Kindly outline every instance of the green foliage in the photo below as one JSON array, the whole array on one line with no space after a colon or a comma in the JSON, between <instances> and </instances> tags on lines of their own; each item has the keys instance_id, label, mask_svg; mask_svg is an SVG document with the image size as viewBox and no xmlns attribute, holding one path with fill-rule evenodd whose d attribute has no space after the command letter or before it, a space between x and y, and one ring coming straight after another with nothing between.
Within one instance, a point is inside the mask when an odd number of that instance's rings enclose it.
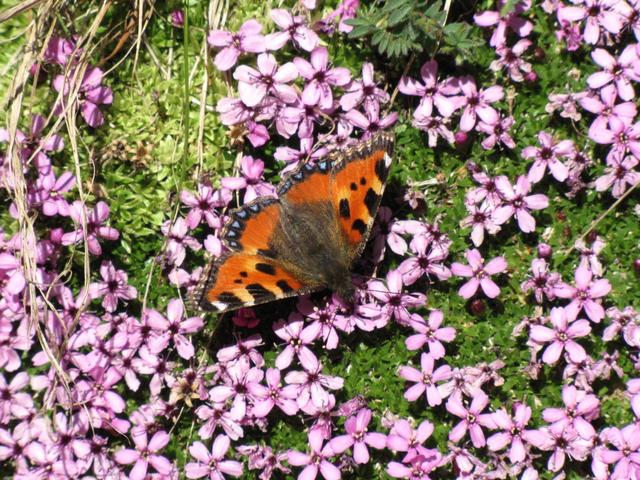
<instances>
[{"instance_id":1,"label":"green foliage","mask_svg":"<svg viewBox=\"0 0 640 480\"><path fill-rule=\"evenodd\" d=\"M439 50L446 53L453 53L461 59L469 58L474 48L482 44L477 31L464 21L447 23L448 12L444 10L444 4L439 0L434 1L420 0L391 0L384 2L374 2L370 5L361 7L358 17L346 22L354 27L348 36L352 38L361 38L368 37L379 53L390 59L396 59L423 52L433 53Z\"/></svg>"}]
</instances>

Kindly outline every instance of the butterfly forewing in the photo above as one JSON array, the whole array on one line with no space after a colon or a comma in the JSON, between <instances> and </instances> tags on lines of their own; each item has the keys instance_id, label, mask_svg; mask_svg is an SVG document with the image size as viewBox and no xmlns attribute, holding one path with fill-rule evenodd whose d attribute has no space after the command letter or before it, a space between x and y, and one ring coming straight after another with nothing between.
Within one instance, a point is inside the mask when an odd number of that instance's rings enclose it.
<instances>
[{"instance_id":1,"label":"butterfly forewing","mask_svg":"<svg viewBox=\"0 0 640 480\"><path fill-rule=\"evenodd\" d=\"M269 242L280 221L280 208L279 201L272 197L259 197L251 202L230 212L229 219L225 225L221 237L226 246L232 250L249 254L261 254L270 257Z\"/></svg>"}]
</instances>

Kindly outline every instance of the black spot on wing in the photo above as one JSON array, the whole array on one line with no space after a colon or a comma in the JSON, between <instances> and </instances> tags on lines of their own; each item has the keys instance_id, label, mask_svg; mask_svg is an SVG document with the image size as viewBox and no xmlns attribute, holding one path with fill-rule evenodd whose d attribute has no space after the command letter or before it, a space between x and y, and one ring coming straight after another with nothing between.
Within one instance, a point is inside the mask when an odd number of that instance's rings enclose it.
<instances>
[{"instance_id":1,"label":"black spot on wing","mask_svg":"<svg viewBox=\"0 0 640 480\"><path fill-rule=\"evenodd\" d=\"M358 231L361 235L362 233L363 236L366 231L367 226L366 225L361 219L358 219L353 222L351 227L352 229Z\"/></svg>"},{"instance_id":2,"label":"black spot on wing","mask_svg":"<svg viewBox=\"0 0 640 480\"><path fill-rule=\"evenodd\" d=\"M276 282L276 284L284 293L288 293L293 291L293 290L286 280L280 280Z\"/></svg>"},{"instance_id":3,"label":"black spot on wing","mask_svg":"<svg viewBox=\"0 0 640 480\"><path fill-rule=\"evenodd\" d=\"M369 188L365 196L364 202L371 216L375 215L379 199L379 195L371 188Z\"/></svg>"},{"instance_id":4,"label":"black spot on wing","mask_svg":"<svg viewBox=\"0 0 640 480\"><path fill-rule=\"evenodd\" d=\"M359 182L361 183L359 184L363 186L367 184L366 179L365 177L361 177Z\"/></svg>"},{"instance_id":5,"label":"black spot on wing","mask_svg":"<svg viewBox=\"0 0 640 480\"><path fill-rule=\"evenodd\" d=\"M239 298L234 294L231 292L223 292L218 296L217 301L218 301L227 305L227 306L231 306L240 305L243 303L240 298Z\"/></svg>"},{"instance_id":6,"label":"black spot on wing","mask_svg":"<svg viewBox=\"0 0 640 480\"><path fill-rule=\"evenodd\" d=\"M376 162L375 168L375 172L380 181L383 183L386 181L389 171L389 169L386 164L385 159L384 157Z\"/></svg>"},{"instance_id":7,"label":"black spot on wing","mask_svg":"<svg viewBox=\"0 0 640 480\"><path fill-rule=\"evenodd\" d=\"M340 200L339 205L339 213L342 218L346 218L346 219L350 218L350 208L348 199L344 198Z\"/></svg>"},{"instance_id":8,"label":"black spot on wing","mask_svg":"<svg viewBox=\"0 0 640 480\"><path fill-rule=\"evenodd\" d=\"M257 303L258 301L263 302L268 300L272 300L276 298L274 294L270 291L259 284L255 283L254 284L250 284L245 287L247 291L254 299Z\"/></svg>"},{"instance_id":9,"label":"black spot on wing","mask_svg":"<svg viewBox=\"0 0 640 480\"><path fill-rule=\"evenodd\" d=\"M270 249L259 249L258 248L257 253L265 257L270 258L275 258L277 253Z\"/></svg>"},{"instance_id":10,"label":"black spot on wing","mask_svg":"<svg viewBox=\"0 0 640 480\"><path fill-rule=\"evenodd\" d=\"M235 279L234 282L234 284L242 284L242 280L240 279Z\"/></svg>"},{"instance_id":11,"label":"black spot on wing","mask_svg":"<svg viewBox=\"0 0 640 480\"><path fill-rule=\"evenodd\" d=\"M258 271L268 275L275 275L275 269L272 265L265 263L256 263L254 268Z\"/></svg>"},{"instance_id":12,"label":"black spot on wing","mask_svg":"<svg viewBox=\"0 0 640 480\"><path fill-rule=\"evenodd\" d=\"M248 275L246 271L241 271L240 274L241 277L246 278Z\"/></svg>"},{"instance_id":13,"label":"black spot on wing","mask_svg":"<svg viewBox=\"0 0 640 480\"><path fill-rule=\"evenodd\" d=\"M350 184L350 188L352 191L356 191L358 187L357 186L355 182L353 182Z\"/></svg>"}]
</instances>

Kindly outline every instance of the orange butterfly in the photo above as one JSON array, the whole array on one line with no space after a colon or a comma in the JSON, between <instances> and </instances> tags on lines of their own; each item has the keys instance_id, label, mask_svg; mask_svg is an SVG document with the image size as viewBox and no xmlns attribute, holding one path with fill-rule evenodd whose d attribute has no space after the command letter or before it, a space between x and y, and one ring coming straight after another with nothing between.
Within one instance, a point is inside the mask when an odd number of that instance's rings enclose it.
<instances>
[{"instance_id":1,"label":"orange butterfly","mask_svg":"<svg viewBox=\"0 0 640 480\"><path fill-rule=\"evenodd\" d=\"M312 164L303 164L284 178L277 189L278 198L261 197L232 211L220 237L230 251L210 263L203 274L203 279L192 295L190 303L195 303L205 310L223 312L329 288L348 301L353 299L355 289L351 279L351 269L364 250L385 186L390 167L394 139L391 133L381 132L369 140L330 154L328 158Z\"/></svg>"}]
</instances>

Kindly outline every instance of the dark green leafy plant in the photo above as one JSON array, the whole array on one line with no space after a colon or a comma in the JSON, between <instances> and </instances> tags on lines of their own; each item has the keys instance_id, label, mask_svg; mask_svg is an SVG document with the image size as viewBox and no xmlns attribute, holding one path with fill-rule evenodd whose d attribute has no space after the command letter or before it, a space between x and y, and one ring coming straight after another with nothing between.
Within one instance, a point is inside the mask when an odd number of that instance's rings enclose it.
<instances>
[{"instance_id":1,"label":"dark green leafy plant","mask_svg":"<svg viewBox=\"0 0 640 480\"><path fill-rule=\"evenodd\" d=\"M440 1L416 0L391 0L384 2L377 2L361 7L358 17L346 22L355 28L348 34L352 38L370 38L372 45L383 55L393 60L422 52L434 52L438 51L456 54L464 60L470 56L474 48L482 45L482 40L477 29L465 21L464 16L459 14L454 22L448 23L450 6Z\"/></svg>"}]
</instances>

